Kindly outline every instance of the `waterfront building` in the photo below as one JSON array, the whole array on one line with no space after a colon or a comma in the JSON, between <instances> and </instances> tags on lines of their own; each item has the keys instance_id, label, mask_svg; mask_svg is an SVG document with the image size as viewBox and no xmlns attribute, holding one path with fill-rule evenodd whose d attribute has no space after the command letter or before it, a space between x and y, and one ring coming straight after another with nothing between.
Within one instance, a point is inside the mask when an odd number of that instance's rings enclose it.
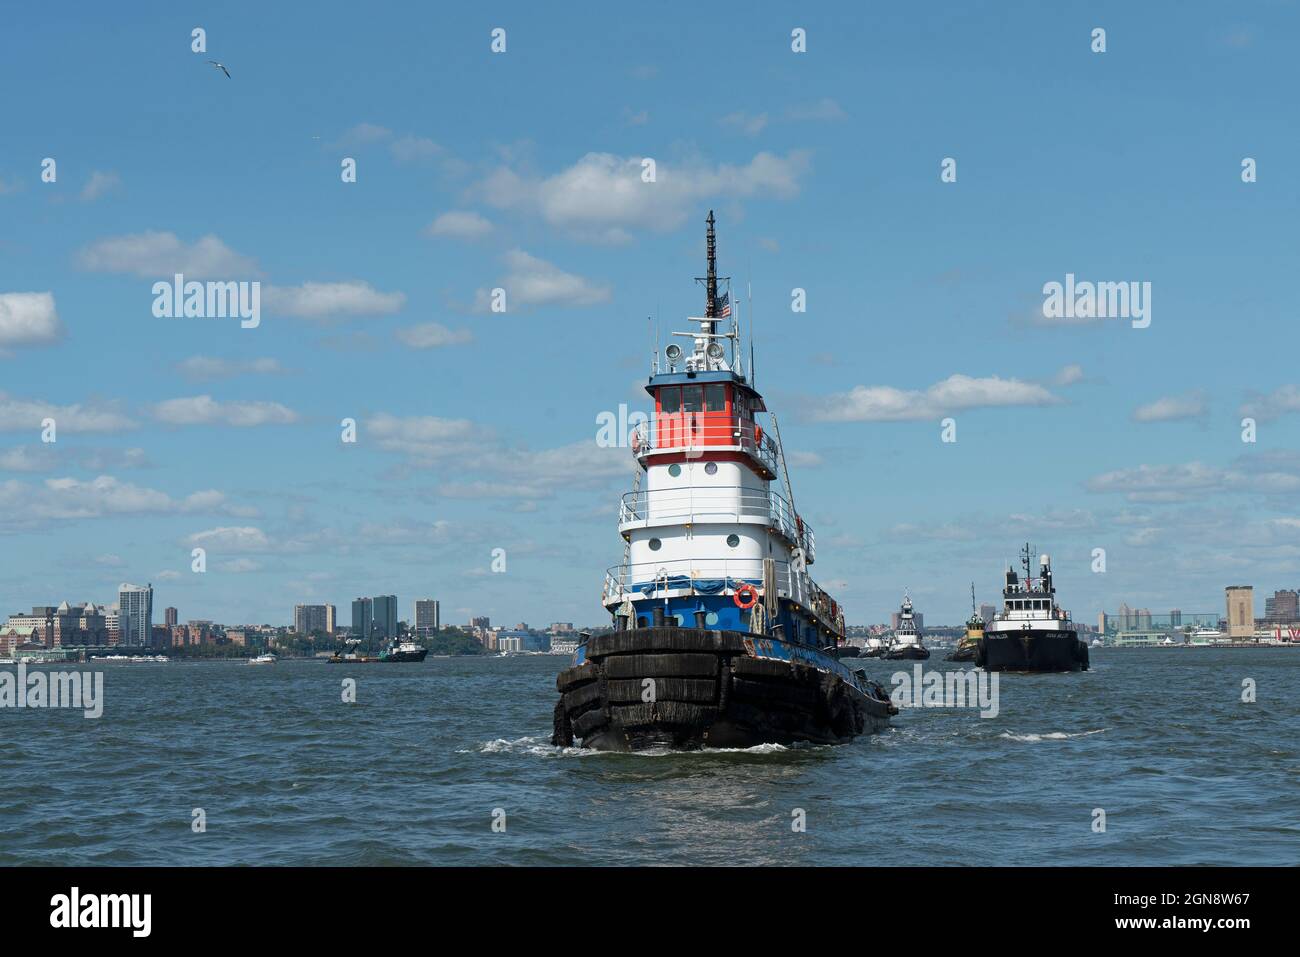
<instances>
[{"instance_id":1,"label":"waterfront building","mask_svg":"<svg viewBox=\"0 0 1300 957\"><path fill-rule=\"evenodd\" d=\"M332 635L335 629L335 606L326 604L316 604L312 605L295 605L293 615L293 629L297 634L308 635L319 630Z\"/></svg>"},{"instance_id":2,"label":"waterfront building","mask_svg":"<svg viewBox=\"0 0 1300 957\"><path fill-rule=\"evenodd\" d=\"M1277 590L1273 596L1265 599L1265 622L1285 624L1300 621L1300 594L1295 590Z\"/></svg>"},{"instance_id":3,"label":"waterfront building","mask_svg":"<svg viewBox=\"0 0 1300 957\"><path fill-rule=\"evenodd\" d=\"M398 605L396 596L387 595L385 596L375 596L372 600L374 628L375 632L374 637L382 640L395 639L398 635Z\"/></svg>"},{"instance_id":4,"label":"waterfront building","mask_svg":"<svg viewBox=\"0 0 1300 957\"><path fill-rule=\"evenodd\" d=\"M165 622L166 627L171 628L177 625L178 621L178 608L168 606L165 610Z\"/></svg>"},{"instance_id":5,"label":"waterfront building","mask_svg":"<svg viewBox=\"0 0 1300 957\"><path fill-rule=\"evenodd\" d=\"M373 605L370 598L355 598L351 604L351 636L360 639L367 639L371 634L373 619Z\"/></svg>"},{"instance_id":6,"label":"waterfront building","mask_svg":"<svg viewBox=\"0 0 1300 957\"><path fill-rule=\"evenodd\" d=\"M104 611L105 629L107 636L107 644L111 646L118 645L121 641L121 625L120 612L117 606L115 605Z\"/></svg>"},{"instance_id":7,"label":"waterfront building","mask_svg":"<svg viewBox=\"0 0 1300 957\"><path fill-rule=\"evenodd\" d=\"M993 604L985 603L981 603L979 613L980 617L986 625L992 621L996 614L997 609Z\"/></svg>"},{"instance_id":8,"label":"waterfront building","mask_svg":"<svg viewBox=\"0 0 1300 957\"><path fill-rule=\"evenodd\" d=\"M1226 586L1225 593L1227 611L1228 637L1234 641L1250 641L1254 639L1255 625L1253 603L1253 586L1248 585Z\"/></svg>"},{"instance_id":9,"label":"waterfront building","mask_svg":"<svg viewBox=\"0 0 1300 957\"><path fill-rule=\"evenodd\" d=\"M1181 627L1182 623L1182 613L1180 609L1173 609L1170 613L1170 622L1172 626L1176 628Z\"/></svg>"},{"instance_id":10,"label":"waterfront building","mask_svg":"<svg viewBox=\"0 0 1300 957\"><path fill-rule=\"evenodd\" d=\"M414 604L413 626L419 635L426 636L437 632L440 628L440 603L432 598L417 599Z\"/></svg>"},{"instance_id":11,"label":"waterfront building","mask_svg":"<svg viewBox=\"0 0 1300 957\"><path fill-rule=\"evenodd\" d=\"M142 587L123 582L119 588L119 603L121 626L121 643L127 645L147 645L152 637L153 590L151 584Z\"/></svg>"}]
</instances>

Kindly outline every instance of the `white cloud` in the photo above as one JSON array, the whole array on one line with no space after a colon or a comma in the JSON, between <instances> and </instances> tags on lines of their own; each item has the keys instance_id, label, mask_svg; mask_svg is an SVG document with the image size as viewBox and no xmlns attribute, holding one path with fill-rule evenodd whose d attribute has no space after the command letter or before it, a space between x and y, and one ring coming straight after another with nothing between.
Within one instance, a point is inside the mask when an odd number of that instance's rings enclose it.
<instances>
[{"instance_id":1,"label":"white cloud","mask_svg":"<svg viewBox=\"0 0 1300 957\"><path fill-rule=\"evenodd\" d=\"M1300 385L1283 385L1267 395L1253 397L1241 407L1241 414L1255 418L1261 421L1268 421L1289 413L1300 411Z\"/></svg>"},{"instance_id":2,"label":"white cloud","mask_svg":"<svg viewBox=\"0 0 1300 957\"><path fill-rule=\"evenodd\" d=\"M838 102L828 97L810 103L802 104L791 107L786 111L785 116L788 120L803 121L836 121L846 119L847 115Z\"/></svg>"},{"instance_id":3,"label":"white cloud","mask_svg":"<svg viewBox=\"0 0 1300 957\"><path fill-rule=\"evenodd\" d=\"M792 198L800 192L800 181L809 168L809 155L803 151L793 151L784 156L760 151L745 165L657 162L655 183L642 182L642 157L622 157L607 153L588 153L572 166L548 177L525 176L503 165L493 172L474 190L491 206L538 215L546 222L582 238L603 242L626 242L632 229L646 229L663 232L676 228L697 211L701 201L708 198Z\"/></svg>"},{"instance_id":4,"label":"white cloud","mask_svg":"<svg viewBox=\"0 0 1300 957\"><path fill-rule=\"evenodd\" d=\"M248 573L260 570L262 566L259 562L246 558L240 558L227 561L221 562L214 566L217 571L228 573Z\"/></svg>"},{"instance_id":5,"label":"white cloud","mask_svg":"<svg viewBox=\"0 0 1300 957\"><path fill-rule=\"evenodd\" d=\"M186 378L198 380L227 378L247 374L259 374L274 375L284 373L284 369L278 360L273 358L260 358L236 360L204 356L191 356L175 364L175 369Z\"/></svg>"},{"instance_id":6,"label":"white cloud","mask_svg":"<svg viewBox=\"0 0 1300 957\"><path fill-rule=\"evenodd\" d=\"M220 510L226 502L221 492L206 489L178 500L162 491L122 482L106 474L89 481L67 478L51 478L38 485L30 485L16 480L0 483L0 522L12 525L32 525L47 520L75 520L126 514L162 514Z\"/></svg>"},{"instance_id":7,"label":"white cloud","mask_svg":"<svg viewBox=\"0 0 1300 957\"><path fill-rule=\"evenodd\" d=\"M392 131L382 126L365 122L362 122L348 129L334 145L339 146L355 146L384 141L392 136Z\"/></svg>"},{"instance_id":8,"label":"white cloud","mask_svg":"<svg viewBox=\"0 0 1300 957\"><path fill-rule=\"evenodd\" d=\"M249 526L222 526L198 532L189 536L184 543L191 547L202 547L208 550L232 553L268 551L272 546L271 540L260 528Z\"/></svg>"},{"instance_id":9,"label":"white cloud","mask_svg":"<svg viewBox=\"0 0 1300 957\"><path fill-rule=\"evenodd\" d=\"M1194 392L1187 395L1163 397L1135 409L1132 416L1134 421L1142 423L1185 420L1204 417L1208 411L1203 393Z\"/></svg>"},{"instance_id":10,"label":"white cloud","mask_svg":"<svg viewBox=\"0 0 1300 957\"><path fill-rule=\"evenodd\" d=\"M1129 502L1161 503L1182 502L1198 497L1232 492L1272 495L1288 495L1300 492L1300 473L1287 470L1285 463L1265 461L1245 468L1239 467L1220 468L1208 466L1198 461L1167 465L1141 465L1131 468L1115 470L1095 476L1087 481L1086 486L1092 492L1123 494Z\"/></svg>"},{"instance_id":11,"label":"white cloud","mask_svg":"<svg viewBox=\"0 0 1300 957\"><path fill-rule=\"evenodd\" d=\"M754 114L748 114L742 111L738 111L724 116L720 121L722 125L737 130L747 136L755 136L765 128L768 122L768 117L766 113Z\"/></svg>"},{"instance_id":12,"label":"white cloud","mask_svg":"<svg viewBox=\"0 0 1300 957\"><path fill-rule=\"evenodd\" d=\"M1077 364L1071 364L1063 367L1054 377L1053 383L1058 386L1066 386L1078 383L1084 379L1084 373L1082 367Z\"/></svg>"},{"instance_id":13,"label":"white cloud","mask_svg":"<svg viewBox=\"0 0 1300 957\"><path fill-rule=\"evenodd\" d=\"M290 424L298 421L298 415L292 410L276 402L235 400L223 402L213 399L210 394L166 400L153 406L152 415L158 421L172 425L188 425L215 424L239 427L251 427L272 424Z\"/></svg>"},{"instance_id":14,"label":"white cloud","mask_svg":"<svg viewBox=\"0 0 1300 957\"><path fill-rule=\"evenodd\" d=\"M848 392L833 395L819 401L811 416L818 421L896 421L931 419L962 410L989 407L1024 406L1044 406L1060 403L1059 399L1041 385L994 376L979 378L956 374L924 390L902 390L887 386L856 386Z\"/></svg>"},{"instance_id":15,"label":"white cloud","mask_svg":"<svg viewBox=\"0 0 1300 957\"><path fill-rule=\"evenodd\" d=\"M9 347L49 344L61 338L64 330L56 309L52 292L27 292L23 293L0 293L0 352Z\"/></svg>"},{"instance_id":16,"label":"white cloud","mask_svg":"<svg viewBox=\"0 0 1300 957\"><path fill-rule=\"evenodd\" d=\"M436 322L429 322L397 329L394 335L410 348L425 349L464 344L472 341L473 337L472 333L466 329L453 330Z\"/></svg>"},{"instance_id":17,"label":"white cloud","mask_svg":"<svg viewBox=\"0 0 1300 957\"><path fill-rule=\"evenodd\" d=\"M189 279L220 278L259 274L255 262L231 249L215 235L206 235L188 245L171 232L148 232L105 238L80 251L79 260L82 267L91 271L128 274L158 280L169 278L176 273L182 273Z\"/></svg>"},{"instance_id":18,"label":"white cloud","mask_svg":"<svg viewBox=\"0 0 1300 957\"><path fill-rule=\"evenodd\" d=\"M507 291L507 310L522 306L549 306L553 305L588 306L610 301L611 292L608 286L596 284L575 274L567 273L552 264L519 249L513 249L505 257L508 273L498 284ZM485 288L477 292L475 308L483 313L489 309L490 293Z\"/></svg>"},{"instance_id":19,"label":"white cloud","mask_svg":"<svg viewBox=\"0 0 1300 957\"><path fill-rule=\"evenodd\" d=\"M29 446L17 446L0 451L0 471L29 472L45 472L72 467L96 471L124 468L143 468L150 464L142 448L114 449L69 446L58 443L42 443Z\"/></svg>"},{"instance_id":20,"label":"white cloud","mask_svg":"<svg viewBox=\"0 0 1300 957\"><path fill-rule=\"evenodd\" d=\"M379 413L366 420L363 425L366 433L374 437L380 449L404 454L419 463L429 463L458 456L482 454L486 449L489 436L485 430L466 419L449 419L432 416L399 417L386 413Z\"/></svg>"},{"instance_id":21,"label":"white cloud","mask_svg":"<svg viewBox=\"0 0 1300 957\"><path fill-rule=\"evenodd\" d=\"M480 214L473 211L448 211L438 216L426 229L426 234L430 236L472 240L481 238L492 232L493 227L491 222Z\"/></svg>"},{"instance_id":22,"label":"white cloud","mask_svg":"<svg viewBox=\"0 0 1300 957\"><path fill-rule=\"evenodd\" d=\"M99 408L77 404L60 406L37 400L24 400L11 397L0 391L0 431L31 431L37 434L42 428L42 419L54 418L57 431L68 433L113 432L136 428L136 422L117 411L116 404L111 403Z\"/></svg>"},{"instance_id":23,"label":"white cloud","mask_svg":"<svg viewBox=\"0 0 1300 957\"><path fill-rule=\"evenodd\" d=\"M91 202L116 189L120 188L121 180L117 173L94 170L81 191L80 197L82 201Z\"/></svg>"},{"instance_id":24,"label":"white cloud","mask_svg":"<svg viewBox=\"0 0 1300 957\"><path fill-rule=\"evenodd\" d=\"M408 135L395 140L390 147L391 152L396 160L403 163L416 162L436 157L443 152L443 148L428 138Z\"/></svg>"},{"instance_id":25,"label":"white cloud","mask_svg":"<svg viewBox=\"0 0 1300 957\"><path fill-rule=\"evenodd\" d=\"M385 293L377 291L366 282L357 280L338 282L307 282L295 287L264 286L262 293L267 308L281 314L314 320L347 316L392 314L400 310L407 300L402 292Z\"/></svg>"}]
</instances>

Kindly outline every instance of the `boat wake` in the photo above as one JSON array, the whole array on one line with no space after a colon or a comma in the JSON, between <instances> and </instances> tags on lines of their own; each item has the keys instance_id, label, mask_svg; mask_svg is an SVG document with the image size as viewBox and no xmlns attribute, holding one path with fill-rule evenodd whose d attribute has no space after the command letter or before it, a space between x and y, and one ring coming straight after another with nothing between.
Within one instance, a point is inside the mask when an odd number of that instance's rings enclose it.
<instances>
[{"instance_id":1,"label":"boat wake","mask_svg":"<svg viewBox=\"0 0 1300 957\"><path fill-rule=\"evenodd\" d=\"M1087 736L1102 733L1108 729L1096 729L1088 731L1073 733L1055 732L1040 734L1033 733L1025 734L1016 734L1009 732L1002 732L999 737L1010 740L1025 742L1036 742L1062 740Z\"/></svg>"},{"instance_id":2,"label":"boat wake","mask_svg":"<svg viewBox=\"0 0 1300 957\"><path fill-rule=\"evenodd\" d=\"M473 748L457 749L456 754L514 754L545 757L652 757L693 756L706 756L732 754L753 755L820 750L831 746L797 744L788 746L774 743L765 743L745 748L715 748L688 750L678 750L665 747L650 748L627 752L611 752L575 747L553 746L548 738L541 736L524 736L516 739L500 738L481 743Z\"/></svg>"}]
</instances>

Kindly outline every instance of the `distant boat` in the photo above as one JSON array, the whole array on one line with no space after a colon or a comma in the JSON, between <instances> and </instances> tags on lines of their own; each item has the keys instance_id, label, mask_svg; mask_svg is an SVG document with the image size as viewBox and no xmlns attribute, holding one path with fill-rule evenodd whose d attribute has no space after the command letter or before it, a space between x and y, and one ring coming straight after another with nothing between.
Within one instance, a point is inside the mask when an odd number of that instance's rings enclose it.
<instances>
[{"instance_id":1,"label":"distant boat","mask_svg":"<svg viewBox=\"0 0 1300 957\"><path fill-rule=\"evenodd\" d=\"M984 622L977 612L975 602L974 582L971 582L971 591L972 614L966 623L966 632L964 636L959 642L956 649L945 657L946 661L975 661L979 643L984 636Z\"/></svg>"},{"instance_id":2,"label":"distant boat","mask_svg":"<svg viewBox=\"0 0 1300 957\"><path fill-rule=\"evenodd\" d=\"M428 654L428 649L409 641L404 641L380 654L380 660L387 662L422 662Z\"/></svg>"},{"instance_id":3,"label":"distant boat","mask_svg":"<svg viewBox=\"0 0 1300 957\"><path fill-rule=\"evenodd\" d=\"M922 643L921 637L916 627L912 604L909 596L905 595L901 608L899 625L895 632L892 640L883 656L888 660L927 660L931 654Z\"/></svg>"},{"instance_id":4,"label":"distant boat","mask_svg":"<svg viewBox=\"0 0 1300 957\"><path fill-rule=\"evenodd\" d=\"M1013 568L1008 567L1005 577L1004 607L987 627L978 649L975 663L986 671L1033 672L1071 672L1089 669L1088 645L1080 640L1067 612L1058 606L1049 556L1041 555L1037 577L1032 577L1035 554L1032 546L1027 543L1020 553L1025 580L1020 580Z\"/></svg>"},{"instance_id":5,"label":"distant boat","mask_svg":"<svg viewBox=\"0 0 1300 957\"><path fill-rule=\"evenodd\" d=\"M248 660L249 665L274 664L277 660L277 656L270 653L264 653Z\"/></svg>"}]
</instances>

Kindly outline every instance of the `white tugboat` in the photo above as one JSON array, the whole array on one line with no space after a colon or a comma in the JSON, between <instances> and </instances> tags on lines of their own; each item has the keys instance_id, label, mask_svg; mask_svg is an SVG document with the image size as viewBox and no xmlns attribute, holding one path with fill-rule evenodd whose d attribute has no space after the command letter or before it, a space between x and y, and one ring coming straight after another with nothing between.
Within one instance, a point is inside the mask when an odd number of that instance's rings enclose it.
<instances>
[{"instance_id":1,"label":"white tugboat","mask_svg":"<svg viewBox=\"0 0 1300 957\"><path fill-rule=\"evenodd\" d=\"M899 624L883 657L889 660L927 660L931 653L924 646L919 632L916 626L913 607L909 596L905 594L899 617Z\"/></svg>"},{"instance_id":2,"label":"white tugboat","mask_svg":"<svg viewBox=\"0 0 1300 957\"><path fill-rule=\"evenodd\" d=\"M798 741L837 743L884 727L894 710L884 689L837 659L837 650L845 638L842 608L810 578L807 570L815 561L814 534L795 509L776 421L759 421L767 409L740 357L739 328L728 289L719 294L713 213L708 214L706 308L697 331L673 333L688 340L689 353L674 342L665 351L666 371L656 358L646 389L654 401L654 420L634 433L631 446L640 468L633 489L620 501L619 530L626 544L623 563L607 570L602 599L616 630L584 641L559 679L553 743L605 750L631 750L657 745L673 747L737 747Z\"/></svg>"},{"instance_id":3,"label":"white tugboat","mask_svg":"<svg viewBox=\"0 0 1300 957\"><path fill-rule=\"evenodd\" d=\"M1088 646L1080 640L1067 612L1057 605L1049 556L1041 555L1038 578L1031 577L1034 555L1033 547L1027 543L1020 554L1025 578L1022 583L1011 566L1006 570L1003 609L987 627L978 647L975 663L987 671L1046 672L1089 670Z\"/></svg>"}]
</instances>

